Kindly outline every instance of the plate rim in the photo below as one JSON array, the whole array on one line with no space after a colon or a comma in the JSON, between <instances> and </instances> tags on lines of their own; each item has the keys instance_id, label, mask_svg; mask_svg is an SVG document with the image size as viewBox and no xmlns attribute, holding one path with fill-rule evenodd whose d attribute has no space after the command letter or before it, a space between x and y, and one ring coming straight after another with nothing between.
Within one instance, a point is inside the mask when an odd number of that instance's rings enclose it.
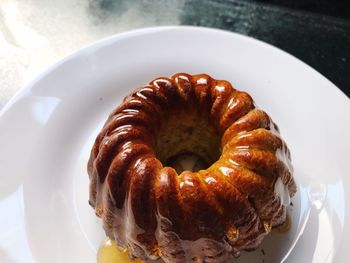
<instances>
[{"instance_id":1,"label":"plate rim","mask_svg":"<svg viewBox=\"0 0 350 263\"><path fill-rule=\"evenodd\" d=\"M0 119L7 110L33 86L43 78L64 64L73 59L84 55L84 53L110 43L114 43L120 40L134 36L171 30L198 31L205 31L209 33L225 34L231 37L236 37L255 42L260 45L274 49L281 54L289 57L297 62L302 64L325 80L333 88L327 87L327 89L332 90L336 93L339 98L348 98L347 102L350 103L350 98L337 86L330 80L314 68L295 56L280 48L251 36L244 35L240 33L217 28L185 25L171 25L167 26L161 26L145 27L126 31L114 34L93 42L84 46L77 50L71 52L51 64L30 79L18 90L14 94L3 107L0 111Z\"/></svg>"}]
</instances>

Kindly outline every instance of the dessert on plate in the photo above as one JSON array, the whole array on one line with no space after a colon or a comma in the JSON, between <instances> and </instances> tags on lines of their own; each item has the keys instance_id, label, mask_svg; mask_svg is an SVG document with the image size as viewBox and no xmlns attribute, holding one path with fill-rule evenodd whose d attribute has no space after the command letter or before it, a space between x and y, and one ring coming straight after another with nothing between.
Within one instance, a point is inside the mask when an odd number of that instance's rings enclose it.
<instances>
[{"instance_id":1,"label":"dessert on plate","mask_svg":"<svg viewBox=\"0 0 350 263\"><path fill-rule=\"evenodd\" d=\"M90 195L89 202L103 222L103 226L107 236L120 247L128 249L130 258L154 260L160 258L166 262L226 262L240 251L256 249L271 229L284 223L286 219L286 207L297 189L292 175L293 171L289 149L280 136L278 127L265 112L256 107L250 95L234 88L228 81L216 80L205 74L193 75L178 73L169 78L161 77L150 82L147 86L137 89L127 96L117 108L112 111L94 143L88 164L88 172L90 180Z\"/></svg>"}]
</instances>

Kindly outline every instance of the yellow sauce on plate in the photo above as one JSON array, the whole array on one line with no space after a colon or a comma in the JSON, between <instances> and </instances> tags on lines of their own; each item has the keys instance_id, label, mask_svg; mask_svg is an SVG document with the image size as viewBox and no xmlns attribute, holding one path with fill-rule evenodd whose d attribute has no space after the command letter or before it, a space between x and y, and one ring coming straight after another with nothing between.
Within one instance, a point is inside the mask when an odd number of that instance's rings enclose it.
<instances>
[{"instance_id":1,"label":"yellow sauce on plate","mask_svg":"<svg viewBox=\"0 0 350 263\"><path fill-rule=\"evenodd\" d=\"M102 244L101 245L98 251L98 256L97 254L98 259L98 263L144 263L146 262L138 259L136 260L132 260L129 258L128 251L126 250L122 250L117 247L114 241L110 239L106 239L106 241Z\"/></svg>"},{"instance_id":2,"label":"yellow sauce on plate","mask_svg":"<svg viewBox=\"0 0 350 263\"><path fill-rule=\"evenodd\" d=\"M284 223L280 226L279 226L276 228L277 232L282 233L282 234L287 233L290 229L292 225L291 218L288 212L287 211L286 218L286 219Z\"/></svg>"}]
</instances>

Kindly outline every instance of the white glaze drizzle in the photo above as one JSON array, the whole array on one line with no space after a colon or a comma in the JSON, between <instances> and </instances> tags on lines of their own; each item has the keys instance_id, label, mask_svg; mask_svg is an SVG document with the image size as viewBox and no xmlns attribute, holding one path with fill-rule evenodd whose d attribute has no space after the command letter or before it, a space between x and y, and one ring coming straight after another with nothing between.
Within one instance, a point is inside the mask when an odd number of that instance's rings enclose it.
<instances>
[{"instance_id":1,"label":"white glaze drizzle","mask_svg":"<svg viewBox=\"0 0 350 263\"><path fill-rule=\"evenodd\" d=\"M275 192L279 197L282 205L285 206L289 206L291 201L289 191L287 186L283 184L283 183L280 177L276 181L274 191L275 189Z\"/></svg>"}]
</instances>

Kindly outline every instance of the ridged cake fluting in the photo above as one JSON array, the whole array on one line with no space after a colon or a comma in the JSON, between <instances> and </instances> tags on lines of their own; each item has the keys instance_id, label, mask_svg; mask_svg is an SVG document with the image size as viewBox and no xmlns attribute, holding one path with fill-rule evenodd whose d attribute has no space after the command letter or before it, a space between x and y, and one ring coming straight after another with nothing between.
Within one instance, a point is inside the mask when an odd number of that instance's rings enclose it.
<instances>
[{"instance_id":1,"label":"ridged cake fluting","mask_svg":"<svg viewBox=\"0 0 350 263\"><path fill-rule=\"evenodd\" d=\"M144 259L154 259L160 257L166 262L225 262L238 251L255 249L272 228L283 223L286 217L286 209L275 189L275 184L279 179L292 197L296 191L296 186L292 176L292 169L288 147L281 138L277 127L267 114L256 107L250 95L236 89L227 81L216 80L205 74L192 75L180 73L168 78L157 78L147 85L132 92L110 115L94 144L88 164L88 171L90 179L90 204L102 220L106 234L122 247L128 248L132 257ZM179 174L171 167L166 165L170 157L187 152L199 155L210 167L196 172L186 171Z\"/></svg>"}]
</instances>

